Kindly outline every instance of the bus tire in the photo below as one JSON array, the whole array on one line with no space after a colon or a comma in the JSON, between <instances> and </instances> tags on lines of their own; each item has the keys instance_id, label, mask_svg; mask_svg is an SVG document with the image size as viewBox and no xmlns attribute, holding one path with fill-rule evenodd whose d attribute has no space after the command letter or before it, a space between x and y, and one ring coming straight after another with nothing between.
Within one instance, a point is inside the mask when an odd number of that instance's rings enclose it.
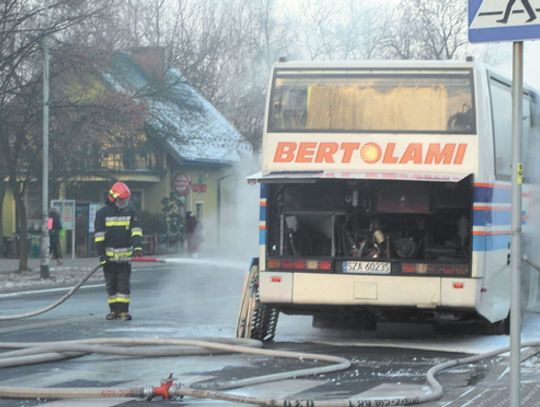
<instances>
[{"instance_id":1,"label":"bus tire","mask_svg":"<svg viewBox=\"0 0 540 407\"><path fill-rule=\"evenodd\" d=\"M484 330L484 334L489 335L508 335L510 332L510 316L508 315L504 320L498 321L494 323L490 323L489 321L485 321L483 326Z\"/></svg>"},{"instance_id":2,"label":"bus tire","mask_svg":"<svg viewBox=\"0 0 540 407\"><path fill-rule=\"evenodd\" d=\"M277 309L266 304L262 304L257 299L254 309L252 321L251 339L256 339L265 342L271 341L274 339L279 315L279 311Z\"/></svg>"}]
</instances>

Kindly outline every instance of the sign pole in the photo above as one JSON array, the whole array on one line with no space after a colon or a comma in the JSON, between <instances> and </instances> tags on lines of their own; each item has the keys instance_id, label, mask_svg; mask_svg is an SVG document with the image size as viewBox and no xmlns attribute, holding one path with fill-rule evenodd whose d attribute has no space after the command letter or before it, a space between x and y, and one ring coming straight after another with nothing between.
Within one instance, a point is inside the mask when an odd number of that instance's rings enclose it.
<instances>
[{"instance_id":1,"label":"sign pole","mask_svg":"<svg viewBox=\"0 0 540 407\"><path fill-rule=\"evenodd\" d=\"M76 242L75 238L76 228L75 222L73 228L71 235L72 235L71 238L72 243L71 246L72 250L71 257L73 259L75 259L75 246Z\"/></svg>"},{"instance_id":2,"label":"sign pole","mask_svg":"<svg viewBox=\"0 0 540 407\"><path fill-rule=\"evenodd\" d=\"M510 338L510 399L512 407L520 407L520 359L521 337L521 260L522 256L521 241L521 222L523 170L521 159L522 153L523 80L523 41L514 41L513 46L513 66L512 95L512 207L511 268L511 289Z\"/></svg>"},{"instance_id":3,"label":"sign pole","mask_svg":"<svg viewBox=\"0 0 540 407\"><path fill-rule=\"evenodd\" d=\"M42 40L43 54L43 125L42 180L42 214L41 237L40 270L40 279L50 278L49 261L49 253L50 247L48 225L48 197L49 191L48 187L49 169L48 163L49 157L49 66L48 39L45 33ZM44 4L45 20L45 29L48 30L49 18L49 9L48 0L45 0Z\"/></svg>"}]
</instances>

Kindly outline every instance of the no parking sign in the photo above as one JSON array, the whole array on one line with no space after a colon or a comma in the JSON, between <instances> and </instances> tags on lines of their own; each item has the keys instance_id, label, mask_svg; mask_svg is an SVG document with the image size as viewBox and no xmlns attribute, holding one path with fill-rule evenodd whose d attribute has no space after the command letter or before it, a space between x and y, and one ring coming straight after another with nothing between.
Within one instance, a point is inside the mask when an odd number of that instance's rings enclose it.
<instances>
[{"instance_id":1,"label":"no parking sign","mask_svg":"<svg viewBox=\"0 0 540 407\"><path fill-rule=\"evenodd\" d=\"M176 173L173 178L172 183L173 190L179 194L179 195L184 196L188 194L191 188L191 184L192 184L190 176L188 174L180 173Z\"/></svg>"}]
</instances>

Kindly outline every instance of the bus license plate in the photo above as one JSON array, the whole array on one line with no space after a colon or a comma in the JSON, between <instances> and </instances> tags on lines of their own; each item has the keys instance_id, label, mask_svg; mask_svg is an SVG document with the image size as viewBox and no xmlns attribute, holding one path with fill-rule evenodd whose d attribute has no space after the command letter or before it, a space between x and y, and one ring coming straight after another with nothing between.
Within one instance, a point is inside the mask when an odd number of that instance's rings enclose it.
<instances>
[{"instance_id":1,"label":"bus license plate","mask_svg":"<svg viewBox=\"0 0 540 407\"><path fill-rule=\"evenodd\" d=\"M343 272L352 273L357 273L380 274L390 274L391 270L391 262L377 262L355 261L347 261L343 263Z\"/></svg>"}]
</instances>

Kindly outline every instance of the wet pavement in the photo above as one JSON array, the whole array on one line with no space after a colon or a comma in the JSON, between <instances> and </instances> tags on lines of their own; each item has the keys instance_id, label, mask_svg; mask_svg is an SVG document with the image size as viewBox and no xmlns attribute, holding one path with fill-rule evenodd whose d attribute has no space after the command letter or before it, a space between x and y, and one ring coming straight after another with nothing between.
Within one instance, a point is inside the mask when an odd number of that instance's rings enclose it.
<instances>
[{"instance_id":1,"label":"wet pavement","mask_svg":"<svg viewBox=\"0 0 540 407\"><path fill-rule=\"evenodd\" d=\"M104 321L106 307L104 289L101 285L85 288L72 300L52 312L34 319L0 324L0 335L4 341L47 341L96 337L174 337L233 336L244 270L216 269L215 265L187 261L184 265L159 268L142 268L133 275L133 311L135 319L129 323ZM508 344L508 336L488 337L469 335L440 336L423 327L381 327L377 332L369 333L341 330L320 330L312 328L309 318L282 316L278 325L276 342L266 345L270 348L321 353L347 357L354 365L346 371L258 385L233 391L241 394L265 396L276 395L283 399L302 399L346 398L414 393L425 388L425 373L433 365L469 354L486 351ZM160 380L172 372L184 383L245 377L298 368L298 362L271 358L236 355L219 355L212 357L125 358L113 356L90 355L60 362L0 370L0 385L25 385L53 387L158 385ZM428 407L487 406L507 406L509 394L508 353L482 362L455 367L439 374L437 378L444 388L443 397L437 401L421 404ZM540 406L540 358L535 350L529 350L522 364L522 406ZM42 405L48 407L88 407L139 406L147 404L136 400L104 399L82 401L42 400L0 400L0 407L16 407ZM0 298L3 311L37 307L57 297L59 293L44 291ZM178 401L152 401L152 405L214 406L219 405L235 406L239 404L202 400L187 399ZM525 320L524 339L529 340L540 335L540 315L530 314Z\"/></svg>"}]
</instances>

